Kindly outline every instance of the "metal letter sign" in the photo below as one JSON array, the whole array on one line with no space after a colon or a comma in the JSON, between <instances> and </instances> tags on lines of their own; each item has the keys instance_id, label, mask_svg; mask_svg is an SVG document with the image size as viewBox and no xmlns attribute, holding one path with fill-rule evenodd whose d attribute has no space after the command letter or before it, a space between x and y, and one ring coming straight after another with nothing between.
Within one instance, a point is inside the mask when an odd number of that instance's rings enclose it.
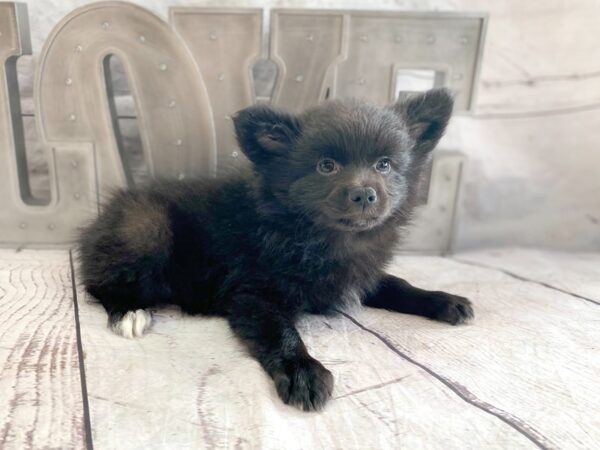
<instances>
[{"instance_id":1,"label":"metal letter sign","mask_svg":"<svg viewBox=\"0 0 600 450\"><path fill-rule=\"evenodd\" d=\"M36 205L28 192L25 159L16 74L16 57L31 53L25 4L0 3L0 73L5 81L0 88L0 181L0 243L5 246L31 245L38 246L64 244L73 240L74 224L80 224L97 209L97 189L95 185L93 146L89 143L78 143L58 142L48 147L47 152L51 181L51 202L46 205Z\"/></svg>"},{"instance_id":2,"label":"metal letter sign","mask_svg":"<svg viewBox=\"0 0 600 450\"><path fill-rule=\"evenodd\" d=\"M397 83L402 80L401 73L432 71L435 75L427 88L446 86L452 89L456 96L456 111L470 110L474 104L475 87L479 68L478 61L482 50L485 31L485 17L476 14L391 12L274 9L271 20L271 57L278 66L280 75L277 80L273 102L286 107L300 110L323 99L352 97L365 98L380 104L392 102L400 90L410 90L410 85L405 89Z\"/></svg>"},{"instance_id":3,"label":"metal letter sign","mask_svg":"<svg viewBox=\"0 0 600 450\"><path fill-rule=\"evenodd\" d=\"M252 65L261 57L262 35L262 10L249 9L171 8L170 19L176 31L183 37L202 73L207 87L212 106L218 146L217 163L217 170L226 172L229 167L238 167L246 162L246 158L240 152L232 129L231 114L255 103L255 97L251 77Z\"/></svg>"},{"instance_id":4,"label":"metal letter sign","mask_svg":"<svg viewBox=\"0 0 600 450\"><path fill-rule=\"evenodd\" d=\"M51 183L51 201L47 206L28 204L23 186L24 154L15 150L14 124L21 119L17 116L18 94L14 74L4 74L8 81L0 92L0 105L5 108L0 116L2 172L7 182L0 184L0 198L4 203L0 213L0 239L3 245L22 245L67 244L73 240L75 229L97 212L99 196L116 187L126 186L130 182L118 151L109 108L104 68L107 55L118 55L125 65L138 107L141 135L151 175L178 177L213 174L216 166L215 140L211 109L198 67L180 38L164 21L145 10L131 4L109 2L90 5L74 11L55 27L42 51L36 74L35 90L37 123L49 156ZM1 3L0 8L0 53L3 62L12 61L21 54L30 52L25 4ZM6 70L14 72L14 64L9 64Z\"/></svg>"},{"instance_id":5,"label":"metal letter sign","mask_svg":"<svg viewBox=\"0 0 600 450\"><path fill-rule=\"evenodd\" d=\"M236 145L230 115L256 101L251 74L254 63L262 56L262 9L171 8L169 24L143 8L124 2L96 2L73 11L53 29L42 50L36 70L34 90L36 124L48 161L51 183L49 204L44 204L30 195L16 69L17 57L31 52L25 3L0 2L0 73L4 81L0 90L0 246L62 246L72 244L77 228L96 215L102 199L114 188L132 185L132 175L119 150L117 121L107 59L114 55L122 62L133 98L145 161L151 176L169 177L210 176L247 163ZM271 103L297 110L328 98L365 97L384 104L394 99L398 91L445 85L456 91L458 109L471 109L486 19L478 15L307 10L277 10L271 11L270 56L279 70ZM412 249L445 249L451 237L449 224L453 216L461 158L448 154L438 157L433 172L429 212L425 211L428 225L409 242ZM446 184L435 184L442 173Z\"/></svg>"},{"instance_id":6,"label":"metal letter sign","mask_svg":"<svg viewBox=\"0 0 600 450\"><path fill-rule=\"evenodd\" d=\"M128 181L115 140L107 97L104 63L108 55L117 55L124 64L138 109L141 136L151 176L172 177L214 173L216 165L215 142L212 115L207 93L198 67L178 35L161 19L143 9L131 4L110 2L92 4L72 12L52 32L42 52L36 78L37 106L44 137L50 141L81 141L94 143L96 156L99 188L101 192L111 187L125 185Z\"/></svg>"}]
</instances>

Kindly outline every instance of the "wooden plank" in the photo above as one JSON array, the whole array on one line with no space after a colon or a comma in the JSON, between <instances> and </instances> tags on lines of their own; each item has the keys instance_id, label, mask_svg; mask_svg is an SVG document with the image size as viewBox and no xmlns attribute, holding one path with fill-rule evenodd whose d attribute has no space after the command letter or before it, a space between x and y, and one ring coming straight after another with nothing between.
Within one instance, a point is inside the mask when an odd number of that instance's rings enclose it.
<instances>
[{"instance_id":1,"label":"wooden plank","mask_svg":"<svg viewBox=\"0 0 600 450\"><path fill-rule=\"evenodd\" d=\"M536 448L527 438L493 415L465 401L442 382L393 352L373 336L343 317L334 319L312 316L301 322L300 330L310 351L332 371L336 380L334 397L322 413L304 413L281 403L271 381L235 339L223 319L183 316L172 308L155 313L155 322L148 335L138 340L127 340L111 333L106 326L106 315L100 306L82 301L86 294L79 290L80 313L94 441L96 448L134 449L215 448L396 449L400 448L463 449L467 443L472 448Z\"/></svg>"},{"instance_id":2,"label":"wooden plank","mask_svg":"<svg viewBox=\"0 0 600 450\"><path fill-rule=\"evenodd\" d=\"M68 251L62 251L0 250L0 449L64 448L85 448L85 432L81 385L72 297L73 293Z\"/></svg>"},{"instance_id":3,"label":"wooden plank","mask_svg":"<svg viewBox=\"0 0 600 450\"><path fill-rule=\"evenodd\" d=\"M594 304L536 284L522 281L498 271L466 265L445 258L405 257L396 261L391 271L424 288L441 289L469 297L475 302L476 318L471 325L456 327L370 309L355 316L359 322L398 350L443 376L459 389L512 415L511 421L533 436L541 446L549 448L600 448L600 385L597 380L600 369L600 326L600 308ZM555 270L562 266L561 258L554 258Z\"/></svg>"},{"instance_id":4,"label":"wooden plank","mask_svg":"<svg viewBox=\"0 0 600 450\"><path fill-rule=\"evenodd\" d=\"M458 259L464 262L469 262L506 271L514 276L540 283L548 287L571 293L583 299L600 304L600 253L567 253L544 251L533 249L515 248L505 249L499 249L479 250L474 252L462 253Z\"/></svg>"}]
</instances>

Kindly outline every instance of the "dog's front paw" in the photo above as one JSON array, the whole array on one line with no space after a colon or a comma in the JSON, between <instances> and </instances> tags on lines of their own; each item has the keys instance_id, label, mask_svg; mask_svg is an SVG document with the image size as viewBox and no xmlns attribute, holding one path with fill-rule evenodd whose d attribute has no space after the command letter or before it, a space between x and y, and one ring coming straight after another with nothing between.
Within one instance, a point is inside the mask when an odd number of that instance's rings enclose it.
<instances>
[{"instance_id":1,"label":"dog's front paw","mask_svg":"<svg viewBox=\"0 0 600 450\"><path fill-rule=\"evenodd\" d=\"M434 313L432 318L436 320L447 322L453 325L461 324L474 318L474 313L472 303L466 298L442 292L432 292L432 298L434 306Z\"/></svg>"},{"instance_id":2,"label":"dog's front paw","mask_svg":"<svg viewBox=\"0 0 600 450\"><path fill-rule=\"evenodd\" d=\"M281 370L276 372L273 377L277 391L283 402L297 407L305 411L314 411L322 409L332 394L334 382L331 372L315 359L311 358L299 358L287 362Z\"/></svg>"}]
</instances>

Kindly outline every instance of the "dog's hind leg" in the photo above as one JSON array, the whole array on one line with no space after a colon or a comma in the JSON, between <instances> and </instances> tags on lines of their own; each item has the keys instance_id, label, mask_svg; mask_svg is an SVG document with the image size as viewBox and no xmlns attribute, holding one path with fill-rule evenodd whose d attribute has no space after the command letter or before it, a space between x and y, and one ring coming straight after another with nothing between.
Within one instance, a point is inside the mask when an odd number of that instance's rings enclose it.
<instances>
[{"instance_id":1,"label":"dog's hind leg","mask_svg":"<svg viewBox=\"0 0 600 450\"><path fill-rule=\"evenodd\" d=\"M128 338L141 337L150 327L153 317L148 309L168 301L169 291L168 286L160 281L160 276L151 277L138 275L130 282L121 280L102 286L88 286L87 291L102 304L108 315L108 326L112 331L121 336Z\"/></svg>"},{"instance_id":2,"label":"dog's hind leg","mask_svg":"<svg viewBox=\"0 0 600 450\"><path fill-rule=\"evenodd\" d=\"M152 321L152 314L148 311L143 309L139 309L134 311L128 311L124 314L120 312L113 312L109 317L109 326L115 333L126 338L141 337L147 330L150 326Z\"/></svg>"},{"instance_id":3,"label":"dog's hind leg","mask_svg":"<svg viewBox=\"0 0 600 450\"><path fill-rule=\"evenodd\" d=\"M171 256L172 236L167 208L156 201L135 194L123 193L112 203L94 225L84 231L80 240L80 251L82 275L87 291L101 303L107 312L109 326L116 334L129 338L142 336L150 325L152 318L147 309L162 304L171 302L171 289L165 273Z\"/></svg>"}]
</instances>

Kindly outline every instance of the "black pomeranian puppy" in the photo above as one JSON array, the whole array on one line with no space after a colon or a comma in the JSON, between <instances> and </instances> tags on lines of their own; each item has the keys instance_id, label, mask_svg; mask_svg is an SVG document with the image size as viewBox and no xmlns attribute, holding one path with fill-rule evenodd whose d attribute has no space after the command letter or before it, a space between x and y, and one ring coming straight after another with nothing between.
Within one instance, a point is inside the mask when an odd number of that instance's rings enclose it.
<instances>
[{"instance_id":1,"label":"black pomeranian puppy","mask_svg":"<svg viewBox=\"0 0 600 450\"><path fill-rule=\"evenodd\" d=\"M309 355L294 324L302 313L332 313L354 298L366 305L458 324L474 316L469 300L447 293L422 290L384 272L415 203L422 168L444 132L452 111L453 99L447 90L439 89L403 98L385 109L359 101L329 101L296 116L264 106L252 106L237 113L233 120L239 145L253 165L247 174L224 180L160 181L146 187L117 193L93 224L84 230L80 239L81 273L87 291L102 303L108 314L110 327L125 337L141 336L152 321L146 309L163 304L178 304L186 313L225 316L234 332L273 379L281 400L305 410L319 410L332 394L333 376L323 365Z\"/></svg>"}]
</instances>

